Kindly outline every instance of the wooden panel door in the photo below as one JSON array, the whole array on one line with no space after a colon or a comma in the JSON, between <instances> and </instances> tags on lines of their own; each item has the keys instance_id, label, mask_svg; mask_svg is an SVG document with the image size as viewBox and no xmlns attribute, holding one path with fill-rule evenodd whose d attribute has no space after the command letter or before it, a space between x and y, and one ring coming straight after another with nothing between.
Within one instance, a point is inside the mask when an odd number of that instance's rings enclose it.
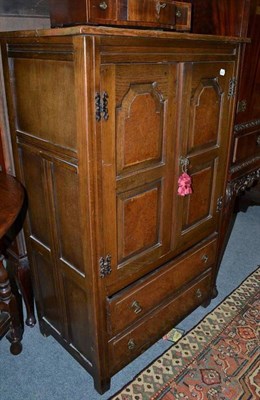
<instances>
[{"instance_id":1,"label":"wooden panel door","mask_svg":"<svg viewBox=\"0 0 260 400\"><path fill-rule=\"evenodd\" d=\"M234 63L229 62L203 63L190 63L184 64L183 71L184 93L182 105L181 117L182 157L189 162L188 173L192 179L192 194L184 197L178 197L178 206L177 210L178 220L174 227L175 231L173 235L174 243L173 247L180 250L185 248L217 231L218 218L221 208L225 185L225 177L227 165L227 157L230 139L230 112L233 99L232 92L232 86L234 70ZM181 165L179 166L179 175L182 171Z\"/></svg>"},{"instance_id":2,"label":"wooden panel door","mask_svg":"<svg viewBox=\"0 0 260 400\"><path fill-rule=\"evenodd\" d=\"M112 271L104 280L106 286L113 292L147 273L160 264L160 258L169 253L171 249L172 200L177 178L174 174L175 163L178 156L178 143L176 131L177 68L176 64L162 65L130 64L132 65L106 65L101 68L101 96L105 90L108 95L108 116L101 122L102 160L103 225L104 239L104 254L110 255Z\"/></svg>"}]
</instances>

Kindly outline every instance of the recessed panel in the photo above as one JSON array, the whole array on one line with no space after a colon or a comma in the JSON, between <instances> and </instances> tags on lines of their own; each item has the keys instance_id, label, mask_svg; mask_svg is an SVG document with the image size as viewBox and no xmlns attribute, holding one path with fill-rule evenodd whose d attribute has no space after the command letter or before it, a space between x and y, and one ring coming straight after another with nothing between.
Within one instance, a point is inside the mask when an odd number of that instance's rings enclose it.
<instances>
[{"instance_id":1,"label":"recessed panel","mask_svg":"<svg viewBox=\"0 0 260 400\"><path fill-rule=\"evenodd\" d=\"M234 152L233 157L233 163L237 163L247 159L248 158L253 157L258 153L260 153L260 146L258 142L260 143L260 130L257 131L242 135L235 138Z\"/></svg>"},{"instance_id":2,"label":"recessed panel","mask_svg":"<svg viewBox=\"0 0 260 400\"><path fill-rule=\"evenodd\" d=\"M156 85L150 84L136 84L131 86L129 90L123 99L121 107L117 109L117 154L118 158L117 162L119 174L123 170L134 166L138 169L145 164L161 160L162 155L163 105L162 98L156 90Z\"/></svg>"},{"instance_id":3,"label":"recessed panel","mask_svg":"<svg viewBox=\"0 0 260 400\"><path fill-rule=\"evenodd\" d=\"M158 243L159 233L159 224L158 217L160 206L160 199L161 191L159 183L156 187L148 188L144 191L140 192L132 192L118 196L118 205L119 227L118 238L119 260L123 260L133 255L141 252L153 246Z\"/></svg>"},{"instance_id":4,"label":"recessed panel","mask_svg":"<svg viewBox=\"0 0 260 400\"><path fill-rule=\"evenodd\" d=\"M57 292L55 281L55 271L50 258L44 257L41 253L37 252L33 252L33 268L37 271L36 275L38 278L36 283L38 287L40 298L40 308L41 316L43 317L53 326L60 332L62 324L62 313L60 308L59 295Z\"/></svg>"},{"instance_id":5,"label":"recessed panel","mask_svg":"<svg viewBox=\"0 0 260 400\"><path fill-rule=\"evenodd\" d=\"M68 340L75 346L75 348L89 360L91 359L91 355L90 348L91 350L90 339L90 331L88 315L88 306L87 308L88 301L87 296L84 290L75 282L67 276L63 276L64 296L66 300L66 312L69 323L69 336Z\"/></svg>"},{"instance_id":6,"label":"recessed panel","mask_svg":"<svg viewBox=\"0 0 260 400\"><path fill-rule=\"evenodd\" d=\"M183 221L185 229L186 228L197 222L201 221L208 217L210 214L212 198L213 170L214 172L213 165L212 165L191 174L192 180L192 194L185 198L185 208L183 216Z\"/></svg>"},{"instance_id":7,"label":"recessed panel","mask_svg":"<svg viewBox=\"0 0 260 400\"><path fill-rule=\"evenodd\" d=\"M219 85L215 79L206 79L201 81L195 92L191 105L191 128L189 141L190 151L202 147L208 147L206 146L217 144L218 139L221 103L221 93Z\"/></svg>"},{"instance_id":8,"label":"recessed panel","mask_svg":"<svg viewBox=\"0 0 260 400\"><path fill-rule=\"evenodd\" d=\"M81 226L79 199L79 184L77 170L76 168L64 166L60 163L53 165L53 174L54 190L55 208L54 206L56 217L60 256L62 259L70 264L79 271L84 272L84 265L82 257Z\"/></svg>"},{"instance_id":9,"label":"recessed panel","mask_svg":"<svg viewBox=\"0 0 260 400\"><path fill-rule=\"evenodd\" d=\"M15 100L17 122L17 129L21 131L56 145L70 149L77 150L76 119L76 111L74 89L74 76L73 63L66 61L23 59L14 59L13 95Z\"/></svg>"},{"instance_id":10,"label":"recessed panel","mask_svg":"<svg viewBox=\"0 0 260 400\"><path fill-rule=\"evenodd\" d=\"M36 240L48 247L50 247L50 241L49 212L46 193L46 185L44 167L44 161L39 154L30 151L22 147L20 150L21 166L23 173L25 185L29 201L28 209L30 233Z\"/></svg>"}]
</instances>

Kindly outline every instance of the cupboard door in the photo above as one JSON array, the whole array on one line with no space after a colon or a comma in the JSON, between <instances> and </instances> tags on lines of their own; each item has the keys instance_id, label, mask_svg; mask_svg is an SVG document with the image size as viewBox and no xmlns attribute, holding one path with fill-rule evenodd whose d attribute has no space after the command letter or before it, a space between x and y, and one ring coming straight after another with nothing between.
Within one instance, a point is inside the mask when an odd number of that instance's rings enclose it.
<instances>
[{"instance_id":1,"label":"cupboard door","mask_svg":"<svg viewBox=\"0 0 260 400\"><path fill-rule=\"evenodd\" d=\"M230 62L205 62L184 64L183 72L184 92L181 115L182 157L189 161L188 172L192 179L192 194L184 197L178 196L178 203L177 214L179 218L173 236L175 242L174 249L183 249L217 231L218 217L221 208L222 198L224 194L228 152L230 139L230 115L232 103L230 88L234 72L234 63ZM181 174L181 165L179 173Z\"/></svg>"},{"instance_id":2,"label":"cupboard door","mask_svg":"<svg viewBox=\"0 0 260 400\"><path fill-rule=\"evenodd\" d=\"M129 65L104 65L101 70L101 98L107 91L108 97L108 114L101 120L103 217L104 247L104 255L110 255L112 272L103 280L109 291L113 292L120 289L160 265L160 258L170 252L171 248L172 200L173 194L176 189L176 177L173 172L178 154L178 144L176 130L177 69L176 64L165 65L149 64Z\"/></svg>"}]
</instances>

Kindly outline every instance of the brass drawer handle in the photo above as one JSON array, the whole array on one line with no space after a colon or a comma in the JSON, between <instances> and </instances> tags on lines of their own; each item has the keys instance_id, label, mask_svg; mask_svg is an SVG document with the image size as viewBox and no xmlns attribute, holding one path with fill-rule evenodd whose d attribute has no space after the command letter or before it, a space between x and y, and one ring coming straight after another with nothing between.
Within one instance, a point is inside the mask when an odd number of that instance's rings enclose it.
<instances>
[{"instance_id":1,"label":"brass drawer handle","mask_svg":"<svg viewBox=\"0 0 260 400\"><path fill-rule=\"evenodd\" d=\"M128 348L129 350L133 350L134 349L136 345L134 341L134 339L130 339L128 342Z\"/></svg>"},{"instance_id":2,"label":"brass drawer handle","mask_svg":"<svg viewBox=\"0 0 260 400\"><path fill-rule=\"evenodd\" d=\"M205 265L207 263L209 258L207 254L204 254L202 257L202 261L204 261Z\"/></svg>"},{"instance_id":3,"label":"brass drawer handle","mask_svg":"<svg viewBox=\"0 0 260 400\"><path fill-rule=\"evenodd\" d=\"M199 299L202 297L202 293L200 289L197 289L196 293L196 297Z\"/></svg>"},{"instance_id":4,"label":"brass drawer handle","mask_svg":"<svg viewBox=\"0 0 260 400\"><path fill-rule=\"evenodd\" d=\"M160 2L159 0L156 4L156 10L157 14L160 14L161 9L164 9L167 5L167 3L160 3Z\"/></svg>"},{"instance_id":5,"label":"brass drawer handle","mask_svg":"<svg viewBox=\"0 0 260 400\"><path fill-rule=\"evenodd\" d=\"M99 8L103 10L106 10L108 7L107 3L104 1L99 4Z\"/></svg>"},{"instance_id":6,"label":"brass drawer handle","mask_svg":"<svg viewBox=\"0 0 260 400\"><path fill-rule=\"evenodd\" d=\"M182 17L182 13L180 9L178 9L175 14L177 18L181 18Z\"/></svg>"},{"instance_id":7,"label":"brass drawer handle","mask_svg":"<svg viewBox=\"0 0 260 400\"><path fill-rule=\"evenodd\" d=\"M142 308L139 303L138 301L134 301L131 306L131 307L133 310L135 314L140 314L138 313L142 312Z\"/></svg>"}]
</instances>

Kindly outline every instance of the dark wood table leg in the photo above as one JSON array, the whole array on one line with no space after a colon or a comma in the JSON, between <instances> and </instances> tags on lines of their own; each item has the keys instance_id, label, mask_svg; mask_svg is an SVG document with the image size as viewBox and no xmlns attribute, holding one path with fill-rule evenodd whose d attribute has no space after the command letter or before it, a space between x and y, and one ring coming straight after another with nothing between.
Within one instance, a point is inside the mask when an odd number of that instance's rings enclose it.
<instances>
[{"instance_id":1,"label":"dark wood table leg","mask_svg":"<svg viewBox=\"0 0 260 400\"><path fill-rule=\"evenodd\" d=\"M8 333L6 337L11 343L10 349L11 353L15 355L19 354L22 350L22 346L21 342L23 334L23 323L20 318L19 306L18 306L16 298L12 293L10 284L7 272L3 264L4 257L0 254L0 311L4 311L10 314L11 320L10 328Z\"/></svg>"},{"instance_id":2,"label":"dark wood table leg","mask_svg":"<svg viewBox=\"0 0 260 400\"><path fill-rule=\"evenodd\" d=\"M27 316L25 321L28 326L32 327L36 324L36 320L34 312L34 296L32 287L31 276L27 257L25 257L19 261L18 269L17 274L18 284L25 304Z\"/></svg>"}]
</instances>

